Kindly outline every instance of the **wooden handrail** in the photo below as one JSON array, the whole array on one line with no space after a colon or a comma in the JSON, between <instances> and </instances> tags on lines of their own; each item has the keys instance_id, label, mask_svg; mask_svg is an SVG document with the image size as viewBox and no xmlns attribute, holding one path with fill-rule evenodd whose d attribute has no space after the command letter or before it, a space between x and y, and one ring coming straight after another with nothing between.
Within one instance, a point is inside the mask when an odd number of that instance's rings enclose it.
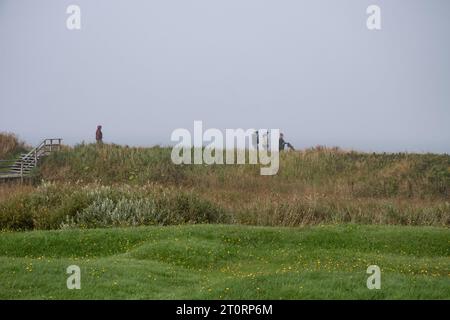
<instances>
[{"instance_id":1,"label":"wooden handrail","mask_svg":"<svg viewBox=\"0 0 450 320\"><path fill-rule=\"evenodd\" d=\"M38 160L43 156L51 152L55 149L60 150L61 146L62 138L48 138L43 140L34 148L27 153L20 155L18 159L12 160L0 160L0 169L10 169L9 172L0 172L0 176L13 178L16 177L20 177L22 182L25 175L29 174L31 169L37 166Z\"/></svg>"},{"instance_id":2,"label":"wooden handrail","mask_svg":"<svg viewBox=\"0 0 450 320\"><path fill-rule=\"evenodd\" d=\"M42 148L46 146L50 146L50 148L53 144L53 140L58 141L58 144L56 145L60 146L63 139L59 138L48 138L50 139L45 139L36 147L32 149L29 153L22 157L24 158L28 158L32 156L32 155L42 149ZM50 144L47 144L47 141L50 141Z\"/></svg>"}]
</instances>

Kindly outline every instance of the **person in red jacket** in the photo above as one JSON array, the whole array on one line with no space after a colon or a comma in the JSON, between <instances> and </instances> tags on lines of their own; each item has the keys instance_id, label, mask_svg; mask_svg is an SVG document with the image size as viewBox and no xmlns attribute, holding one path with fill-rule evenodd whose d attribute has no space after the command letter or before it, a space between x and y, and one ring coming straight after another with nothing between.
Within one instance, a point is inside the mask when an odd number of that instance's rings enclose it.
<instances>
[{"instance_id":1,"label":"person in red jacket","mask_svg":"<svg viewBox=\"0 0 450 320\"><path fill-rule=\"evenodd\" d=\"M96 138L97 144L102 144L103 140L102 126L98 124L96 134Z\"/></svg>"}]
</instances>

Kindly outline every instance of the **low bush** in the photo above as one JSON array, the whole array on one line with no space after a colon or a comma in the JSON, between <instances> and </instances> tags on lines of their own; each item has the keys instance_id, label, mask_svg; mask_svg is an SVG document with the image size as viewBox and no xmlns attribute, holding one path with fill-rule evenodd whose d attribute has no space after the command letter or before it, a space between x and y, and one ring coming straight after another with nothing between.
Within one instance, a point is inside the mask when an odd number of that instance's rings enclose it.
<instances>
[{"instance_id":1,"label":"low bush","mask_svg":"<svg viewBox=\"0 0 450 320\"><path fill-rule=\"evenodd\" d=\"M15 230L38 229L79 228L148 225L158 225L208 223L225 223L230 222L229 215L220 207L200 198L195 194L171 188L164 188L154 185L149 185L141 187L117 186L118 187L91 185L81 187L74 185L61 185L46 183L29 194L13 197L0 203L0 229Z\"/></svg>"},{"instance_id":2,"label":"low bush","mask_svg":"<svg viewBox=\"0 0 450 320\"><path fill-rule=\"evenodd\" d=\"M210 194L202 194L180 188L162 186L157 184L138 186L123 185L117 186L85 185L45 183L31 192L10 197L0 203L0 229L15 230L42 229L115 227L120 226L161 225L211 223L231 223L251 225L278 226L291 226L345 223L374 224L450 226L450 203L445 201L406 200L400 199L359 199L332 197L325 195L287 197L280 195L269 195L265 198L249 198L248 202L236 201L232 197L226 201L219 195L216 199Z\"/></svg>"}]
</instances>

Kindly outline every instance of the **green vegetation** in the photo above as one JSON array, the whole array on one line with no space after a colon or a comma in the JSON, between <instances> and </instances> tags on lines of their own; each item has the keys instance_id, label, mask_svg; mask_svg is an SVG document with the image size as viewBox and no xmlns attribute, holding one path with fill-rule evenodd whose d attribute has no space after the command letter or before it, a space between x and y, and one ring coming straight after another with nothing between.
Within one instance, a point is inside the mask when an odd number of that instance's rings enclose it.
<instances>
[{"instance_id":1,"label":"green vegetation","mask_svg":"<svg viewBox=\"0 0 450 320\"><path fill-rule=\"evenodd\" d=\"M395 207L395 202L391 200L352 200L329 199L325 197L290 199L290 203L270 204L266 201L262 201L249 209L234 210L223 201L217 200L194 189L153 184L138 186L123 185L103 186L96 184L85 185L53 183L45 183L35 188L27 188L25 193L14 189L11 196L0 202L0 229L14 230L74 228L87 228L152 225L194 224L203 223L226 223L254 225L292 226L325 223L341 223L346 222L366 224L394 224L447 226L450 218L450 204L446 202L432 202L423 200L420 204L399 203L405 207Z\"/></svg>"},{"instance_id":2,"label":"green vegetation","mask_svg":"<svg viewBox=\"0 0 450 320\"><path fill-rule=\"evenodd\" d=\"M13 158L17 156L21 153L27 152L31 148L22 141L14 134L12 133L0 132L0 159L4 160L8 160Z\"/></svg>"},{"instance_id":3,"label":"green vegetation","mask_svg":"<svg viewBox=\"0 0 450 320\"><path fill-rule=\"evenodd\" d=\"M327 223L342 223L450 226L450 156L427 154L372 154L347 152L337 149L316 148L298 152L281 153L280 173L275 176L261 176L257 165L174 165L170 160L170 148L132 148L113 145L79 145L53 154L46 159L36 174L35 181L45 180L50 182L21 192L16 188L0 191L0 229L16 230L39 229L53 229L72 227L95 227L178 224L183 223L226 223L271 226L297 226Z\"/></svg>"},{"instance_id":4,"label":"green vegetation","mask_svg":"<svg viewBox=\"0 0 450 320\"><path fill-rule=\"evenodd\" d=\"M47 180L55 181L110 184L121 183L140 185L155 182L188 186L203 187L202 191L214 187L214 191L230 188L248 192L271 191L286 193L302 193L316 189L317 193L336 194L364 198L402 197L409 198L419 197L450 198L450 155L400 153L396 154L384 154L348 152L336 148L330 149L318 147L298 152L286 152L281 154L280 171L276 176L259 176L259 165L174 165L170 159L171 149L158 147L148 148L133 148L114 145L80 145L54 154L47 160L41 170L41 177Z\"/></svg>"},{"instance_id":5,"label":"green vegetation","mask_svg":"<svg viewBox=\"0 0 450 320\"><path fill-rule=\"evenodd\" d=\"M292 299L306 298L359 299L450 299L450 265L449 250L450 236L448 229L428 227L367 226L348 224L344 225L294 228L255 227L212 225L47 231L37 231L21 233L3 233L0 237L0 298L88 299L121 298L182 299ZM68 290L66 286L66 268L73 264L81 267L81 290ZM368 290L366 286L368 265L378 265L381 269L381 290Z\"/></svg>"},{"instance_id":6,"label":"green vegetation","mask_svg":"<svg viewBox=\"0 0 450 320\"><path fill-rule=\"evenodd\" d=\"M20 141L18 137L11 133L0 132L0 174L5 174L9 172L9 166L13 165L18 156L22 153L27 152L30 148L26 146L24 142Z\"/></svg>"},{"instance_id":7,"label":"green vegetation","mask_svg":"<svg viewBox=\"0 0 450 320\"><path fill-rule=\"evenodd\" d=\"M75 228L88 228L118 226L158 225L193 223L224 223L231 221L222 209L207 201L200 199L194 194L179 190L159 187L150 185L132 188L128 186L84 186L84 187L69 185L43 184L31 192L18 195L0 203L0 228L11 230Z\"/></svg>"},{"instance_id":8,"label":"green vegetation","mask_svg":"<svg viewBox=\"0 0 450 320\"><path fill-rule=\"evenodd\" d=\"M0 184L0 237L0 298L89 299L120 298L185 299L299 299L303 298L418 299L450 299L450 200L450 156L427 154L368 154L319 147L302 151L282 153L279 174L275 176L261 176L257 165L175 165L170 161L170 148L134 148L111 145L81 145L50 155L35 172L34 183L28 185ZM66 268L74 263L82 269L82 290L66 289ZM382 290L368 290L366 269L369 265L379 265L382 271Z\"/></svg>"}]
</instances>

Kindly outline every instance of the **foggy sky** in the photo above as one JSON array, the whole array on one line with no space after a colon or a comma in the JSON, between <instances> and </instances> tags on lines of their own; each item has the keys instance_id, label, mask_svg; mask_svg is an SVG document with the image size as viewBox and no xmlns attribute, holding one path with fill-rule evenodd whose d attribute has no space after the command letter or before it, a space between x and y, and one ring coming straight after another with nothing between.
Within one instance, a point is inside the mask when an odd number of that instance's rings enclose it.
<instances>
[{"instance_id":1,"label":"foggy sky","mask_svg":"<svg viewBox=\"0 0 450 320\"><path fill-rule=\"evenodd\" d=\"M0 131L11 131L33 144L44 138L61 137L68 144L94 141L96 124L102 124L106 142L134 145L169 145L171 132L178 127L193 130L193 120L202 120L205 128L279 128L296 148L323 145L366 151L450 152L450 1L446 0L339 0L103 0L27 0L0 0ZM382 31L369 31L366 27L366 7L371 4L380 5L382 12ZM66 27L66 7L74 3L81 7L82 30L69 32Z\"/></svg>"}]
</instances>

